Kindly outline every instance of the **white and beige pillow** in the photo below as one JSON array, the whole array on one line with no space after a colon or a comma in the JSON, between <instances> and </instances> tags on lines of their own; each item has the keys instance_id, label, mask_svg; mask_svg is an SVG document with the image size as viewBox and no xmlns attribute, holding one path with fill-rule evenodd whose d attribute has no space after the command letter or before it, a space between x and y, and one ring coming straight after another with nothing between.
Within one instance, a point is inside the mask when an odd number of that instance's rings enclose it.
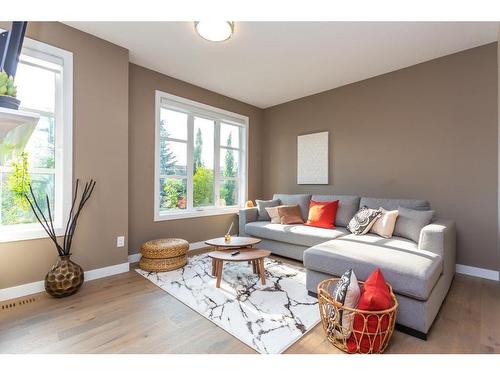
<instances>
[{"instance_id":1,"label":"white and beige pillow","mask_svg":"<svg viewBox=\"0 0 500 375\"><path fill-rule=\"evenodd\" d=\"M384 238L391 238L393 234L395 228L397 217L398 219L399 212L398 210L388 211L381 207L379 209L382 213L380 217L375 221L370 230L370 232L378 235Z\"/></svg>"},{"instance_id":2,"label":"white and beige pillow","mask_svg":"<svg viewBox=\"0 0 500 375\"><path fill-rule=\"evenodd\" d=\"M280 224L281 222L278 210L279 205L274 207L265 207L265 209L267 212L270 218L272 224Z\"/></svg>"},{"instance_id":3,"label":"white and beige pillow","mask_svg":"<svg viewBox=\"0 0 500 375\"><path fill-rule=\"evenodd\" d=\"M255 200L257 207L258 212L258 216L257 220L260 221L266 221L270 220L270 218L266 209L264 208L269 207L275 207L280 205L280 201L278 200Z\"/></svg>"}]
</instances>

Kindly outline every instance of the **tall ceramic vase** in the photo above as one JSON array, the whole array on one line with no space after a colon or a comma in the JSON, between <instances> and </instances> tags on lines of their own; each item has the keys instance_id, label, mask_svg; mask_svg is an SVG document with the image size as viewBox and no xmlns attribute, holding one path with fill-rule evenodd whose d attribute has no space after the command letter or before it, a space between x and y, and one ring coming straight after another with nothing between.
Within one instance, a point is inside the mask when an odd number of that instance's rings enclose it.
<instances>
[{"instance_id":1,"label":"tall ceramic vase","mask_svg":"<svg viewBox=\"0 0 500 375\"><path fill-rule=\"evenodd\" d=\"M70 255L59 256L59 259L55 265L53 265L51 269L45 277L45 288L48 294L54 297L59 298L69 296L77 292L83 283L84 279L84 273L82 268L70 259Z\"/></svg>"}]
</instances>

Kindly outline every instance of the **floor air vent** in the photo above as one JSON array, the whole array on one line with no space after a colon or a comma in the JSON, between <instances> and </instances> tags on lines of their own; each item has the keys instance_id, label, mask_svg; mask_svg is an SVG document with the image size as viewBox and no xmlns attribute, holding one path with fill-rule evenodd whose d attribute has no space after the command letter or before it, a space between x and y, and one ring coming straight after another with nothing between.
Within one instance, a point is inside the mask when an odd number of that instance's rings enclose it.
<instances>
[{"instance_id":1,"label":"floor air vent","mask_svg":"<svg viewBox=\"0 0 500 375\"><path fill-rule=\"evenodd\" d=\"M35 302L35 298L28 298L26 299L20 300L12 302L9 302L1 305L1 309L4 310L11 309L20 306Z\"/></svg>"}]
</instances>

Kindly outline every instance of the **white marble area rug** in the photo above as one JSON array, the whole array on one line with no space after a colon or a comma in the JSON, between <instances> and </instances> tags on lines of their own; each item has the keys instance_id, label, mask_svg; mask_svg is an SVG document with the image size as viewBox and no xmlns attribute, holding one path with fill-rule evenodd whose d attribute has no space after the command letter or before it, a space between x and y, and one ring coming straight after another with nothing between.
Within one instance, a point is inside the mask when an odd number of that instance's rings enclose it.
<instances>
[{"instance_id":1,"label":"white marble area rug","mask_svg":"<svg viewBox=\"0 0 500 375\"><path fill-rule=\"evenodd\" d=\"M197 312L260 353L281 353L295 342L320 321L319 309L317 299L309 296L305 286L306 275L303 269L271 259L265 259L266 285L262 286L257 275L252 273L252 267L245 262L224 262L223 279L219 290L215 285L215 279L211 274L211 259L205 254L190 257L186 267L173 271L160 273L148 272L136 268L137 272Z\"/></svg>"}]
</instances>

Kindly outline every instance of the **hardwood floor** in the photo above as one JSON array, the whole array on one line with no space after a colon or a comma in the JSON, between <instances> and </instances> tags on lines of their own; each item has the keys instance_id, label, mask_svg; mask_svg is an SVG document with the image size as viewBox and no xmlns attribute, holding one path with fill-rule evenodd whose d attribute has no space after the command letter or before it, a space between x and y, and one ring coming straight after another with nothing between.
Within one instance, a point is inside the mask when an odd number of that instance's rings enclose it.
<instances>
[{"instance_id":1,"label":"hardwood floor","mask_svg":"<svg viewBox=\"0 0 500 375\"><path fill-rule=\"evenodd\" d=\"M131 272L85 283L79 293L65 299L54 299L43 293L33 295L36 301L0 310L0 353L255 353L252 349L183 304L136 273L131 266ZM431 330L426 342L395 331L388 353L500 353L500 283L457 275L447 298ZM285 353L341 353L325 339L321 325L317 326L289 348ZM26 296L16 301L27 300Z\"/></svg>"}]
</instances>

